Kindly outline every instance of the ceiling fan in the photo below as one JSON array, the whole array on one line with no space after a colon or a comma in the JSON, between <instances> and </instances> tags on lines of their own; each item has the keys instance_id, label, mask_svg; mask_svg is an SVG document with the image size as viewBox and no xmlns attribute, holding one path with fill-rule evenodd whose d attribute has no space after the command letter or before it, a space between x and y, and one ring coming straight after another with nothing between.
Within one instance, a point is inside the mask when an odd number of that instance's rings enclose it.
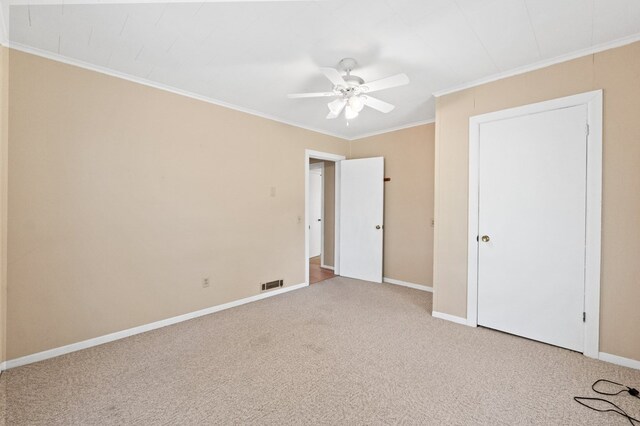
<instances>
[{"instance_id":1,"label":"ceiling fan","mask_svg":"<svg viewBox=\"0 0 640 426\"><path fill-rule=\"evenodd\" d=\"M384 113L390 113L396 106L368 95L373 92L405 85L409 83L409 77L403 73L366 83L362 78L351 74L352 70L358 65L354 58L344 58L339 63L339 69L344 71L346 75L342 75L338 69L326 67L320 68L321 72L333 83L333 90L328 92L289 94L289 98L337 97L338 98L328 103L329 113L326 118L333 119L338 118L344 109L344 117L348 120L356 118L363 108L367 106Z\"/></svg>"}]
</instances>

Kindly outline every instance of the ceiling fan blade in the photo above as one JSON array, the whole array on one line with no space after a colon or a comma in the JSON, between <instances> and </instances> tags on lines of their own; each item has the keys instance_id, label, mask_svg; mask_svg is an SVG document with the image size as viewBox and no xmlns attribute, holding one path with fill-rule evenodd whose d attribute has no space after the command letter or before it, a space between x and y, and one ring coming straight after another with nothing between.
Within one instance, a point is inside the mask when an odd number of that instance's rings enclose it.
<instances>
[{"instance_id":1,"label":"ceiling fan blade","mask_svg":"<svg viewBox=\"0 0 640 426\"><path fill-rule=\"evenodd\" d=\"M335 96L339 95L333 92L317 92L315 93L308 93L290 94L286 96L291 99L300 98L307 98L326 97Z\"/></svg>"},{"instance_id":2,"label":"ceiling fan blade","mask_svg":"<svg viewBox=\"0 0 640 426\"><path fill-rule=\"evenodd\" d=\"M396 107L393 105L373 97L367 96L362 96L364 104L372 108L384 113L389 113Z\"/></svg>"},{"instance_id":3,"label":"ceiling fan blade","mask_svg":"<svg viewBox=\"0 0 640 426\"><path fill-rule=\"evenodd\" d=\"M409 79L407 75L403 73L381 79L366 83L360 87L366 93L370 93L376 91L387 89L400 86L405 85L409 83Z\"/></svg>"},{"instance_id":4,"label":"ceiling fan blade","mask_svg":"<svg viewBox=\"0 0 640 426\"><path fill-rule=\"evenodd\" d=\"M347 86L347 84L340 73L335 69L333 68L325 67L321 67L320 70L331 82L334 86Z\"/></svg>"},{"instance_id":5,"label":"ceiling fan blade","mask_svg":"<svg viewBox=\"0 0 640 426\"><path fill-rule=\"evenodd\" d=\"M327 104L328 107L330 111L326 118L329 119L333 119L337 118L345 107L347 103L348 102L344 99L337 99Z\"/></svg>"}]
</instances>

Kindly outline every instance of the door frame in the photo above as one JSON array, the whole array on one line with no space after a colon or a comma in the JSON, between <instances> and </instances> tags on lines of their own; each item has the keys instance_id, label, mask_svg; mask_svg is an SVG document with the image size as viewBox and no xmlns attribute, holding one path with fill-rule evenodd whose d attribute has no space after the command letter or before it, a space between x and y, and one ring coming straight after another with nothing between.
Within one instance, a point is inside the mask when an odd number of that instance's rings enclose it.
<instances>
[{"instance_id":1,"label":"door frame","mask_svg":"<svg viewBox=\"0 0 640 426\"><path fill-rule=\"evenodd\" d=\"M324 264L324 219L325 189L325 169L324 162L319 163L310 163L309 166L310 174L312 169L319 169L321 176L320 200L321 220L320 240L321 244L321 266L325 265Z\"/></svg>"},{"instance_id":2,"label":"door frame","mask_svg":"<svg viewBox=\"0 0 640 426\"><path fill-rule=\"evenodd\" d=\"M477 240L479 233L478 225L479 217L479 172L480 126L484 123L512 118L581 105L586 105L588 110L587 119L588 126L587 145L586 208L585 283L584 306L586 317L584 328L584 355L593 358L598 358L599 352L601 230L602 170L602 149L603 93L601 89L580 94L470 117L469 124L469 188L468 211L468 256L467 291L467 325L477 327L478 275L478 260L479 244Z\"/></svg>"},{"instance_id":3,"label":"door frame","mask_svg":"<svg viewBox=\"0 0 640 426\"><path fill-rule=\"evenodd\" d=\"M305 254L304 258L305 262L305 283L309 286L309 174L310 158L327 161L331 161L335 163L335 200L334 241L335 245L334 254L334 274L339 275L340 270L339 255L340 239L339 241L340 218L340 162L346 159L346 156L307 149L305 151L304 171L305 181L305 204L304 221L305 243L304 250ZM324 244L322 250L324 254Z\"/></svg>"}]
</instances>

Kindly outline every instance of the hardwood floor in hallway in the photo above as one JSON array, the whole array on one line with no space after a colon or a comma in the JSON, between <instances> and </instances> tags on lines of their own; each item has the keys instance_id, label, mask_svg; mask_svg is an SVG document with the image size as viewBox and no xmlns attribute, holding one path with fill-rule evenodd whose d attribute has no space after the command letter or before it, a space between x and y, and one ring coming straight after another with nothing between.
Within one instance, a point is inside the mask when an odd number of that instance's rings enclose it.
<instances>
[{"instance_id":1,"label":"hardwood floor in hallway","mask_svg":"<svg viewBox=\"0 0 640 426\"><path fill-rule=\"evenodd\" d=\"M334 277L335 275L332 270L321 267L320 256L309 258L309 283L314 284L325 280Z\"/></svg>"}]
</instances>

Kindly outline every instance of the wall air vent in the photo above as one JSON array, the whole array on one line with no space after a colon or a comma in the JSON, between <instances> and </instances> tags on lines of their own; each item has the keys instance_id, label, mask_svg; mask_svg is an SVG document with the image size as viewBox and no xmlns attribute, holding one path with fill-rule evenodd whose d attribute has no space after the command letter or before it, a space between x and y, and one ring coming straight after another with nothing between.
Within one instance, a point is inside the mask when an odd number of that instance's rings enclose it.
<instances>
[{"instance_id":1,"label":"wall air vent","mask_svg":"<svg viewBox=\"0 0 640 426\"><path fill-rule=\"evenodd\" d=\"M283 285L283 280L281 279L282 280L277 280L261 284L261 290L264 291L282 287Z\"/></svg>"}]
</instances>

